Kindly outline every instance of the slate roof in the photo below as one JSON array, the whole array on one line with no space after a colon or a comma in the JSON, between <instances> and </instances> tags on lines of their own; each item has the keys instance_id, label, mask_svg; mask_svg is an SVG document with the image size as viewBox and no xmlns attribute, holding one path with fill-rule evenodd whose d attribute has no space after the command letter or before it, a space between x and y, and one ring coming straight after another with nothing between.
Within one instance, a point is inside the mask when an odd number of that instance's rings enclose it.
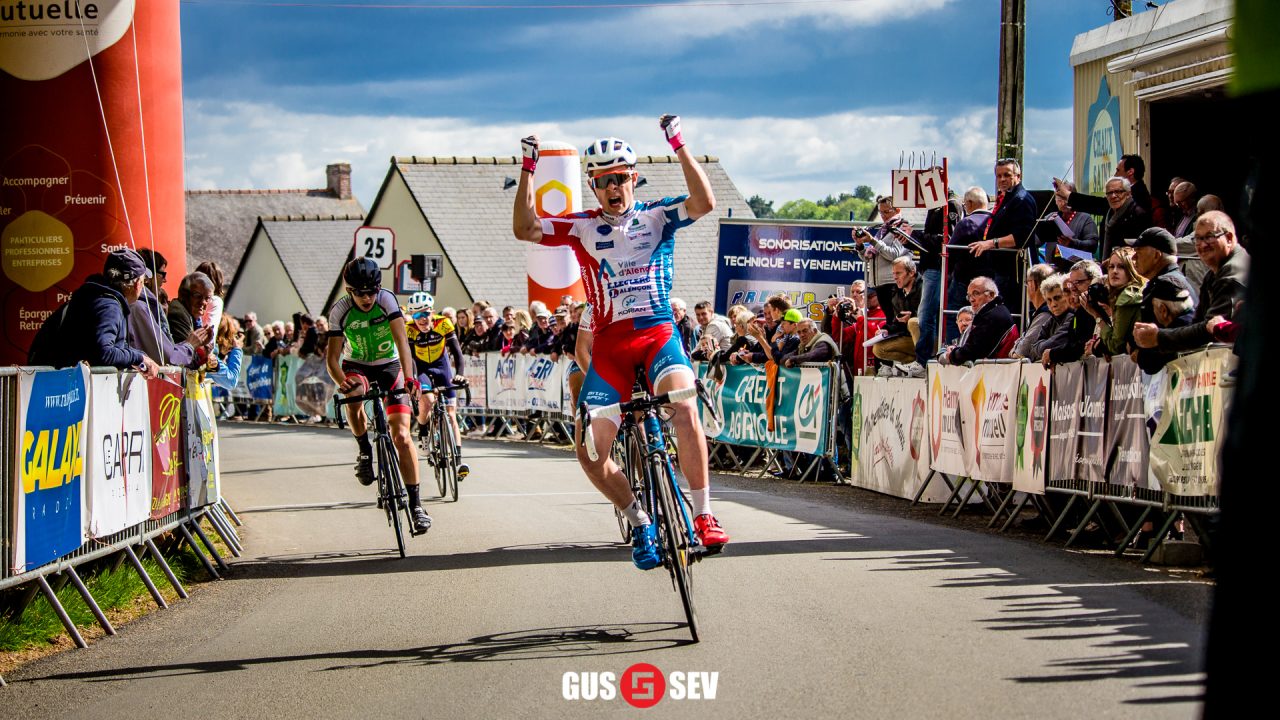
<instances>
[{"instance_id":1,"label":"slate roof","mask_svg":"<svg viewBox=\"0 0 1280 720\"><path fill-rule=\"evenodd\" d=\"M281 216L363 216L364 209L354 197L342 199L328 189L300 189L296 190L187 190L186 195L186 235L188 266L192 268L206 260L215 260L226 275L227 284L232 283L260 217Z\"/></svg>"},{"instance_id":2,"label":"slate roof","mask_svg":"<svg viewBox=\"0 0 1280 720\"><path fill-rule=\"evenodd\" d=\"M354 231L363 224L363 215L346 216L270 216L259 218L266 237L276 250L291 281L302 299L305 311L314 317L323 314L327 300L335 282L352 251ZM245 258L250 257L246 248Z\"/></svg>"},{"instance_id":3,"label":"slate roof","mask_svg":"<svg viewBox=\"0 0 1280 720\"><path fill-rule=\"evenodd\" d=\"M504 188L507 179L517 180L521 168L516 157L393 157L394 168L400 172L473 299L484 299L499 305L525 305L527 244L514 239L511 232L511 218L516 186ZM733 218L754 218L752 211L715 156L702 156L698 158L710 180L717 203L715 211L677 233L672 296L684 299L690 305L713 296L718 250L718 218L727 216L731 208ZM679 162L674 156L641 156L637 168L645 183L636 189L636 199L643 201L684 194L687 189ZM581 190L584 210L599 207L583 176Z\"/></svg>"}]
</instances>

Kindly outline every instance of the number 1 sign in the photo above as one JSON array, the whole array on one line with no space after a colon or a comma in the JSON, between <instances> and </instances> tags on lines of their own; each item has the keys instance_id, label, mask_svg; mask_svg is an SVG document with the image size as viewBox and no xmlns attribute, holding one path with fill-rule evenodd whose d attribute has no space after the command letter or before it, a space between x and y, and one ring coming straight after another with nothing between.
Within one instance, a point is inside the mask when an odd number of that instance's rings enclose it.
<instances>
[{"instance_id":1,"label":"number 1 sign","mask_svg":"<svg viewBox=\"0 0 1280 720\"><path fill-rule=\"evenodd\" d=\"M910 170L893 170L892 175L892 183L894 206L900 209L918 207L917 176L918 171Z\"/></svg>"},{"instance_id":2,"label":"number 1 sign","mask_svg":"<svg viewBox=\"0 0 1280 720\"><path fill-rule=\"evenodd\" d=\"M395 237L392 229L381 227L360 227L355 231L354 238L355 248L354 253L355 257L368 257L377 262L379 267L384 270L392 268L394 261L394 245Z\"/></svg>"},{"instance_id":3,"label":"number 1 sign","mask_svg":"<svg viewBox=\"0 0 1280 720\"><path fill-rule=\"evenodd\" d=\"M943 176L940 168L934 167L927 170L918 171L917 179L919 192L918 197L921 206L927 209L939 208L946 204Z\"/></svg>"}]
</instances>

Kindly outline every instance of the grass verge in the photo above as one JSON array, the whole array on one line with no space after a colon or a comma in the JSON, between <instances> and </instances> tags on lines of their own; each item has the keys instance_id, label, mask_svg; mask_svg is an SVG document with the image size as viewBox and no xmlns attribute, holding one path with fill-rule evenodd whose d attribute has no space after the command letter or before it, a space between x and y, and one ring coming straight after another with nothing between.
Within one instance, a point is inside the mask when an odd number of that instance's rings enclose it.
<instances>
[{"instance_id":1,"label":"grass verge","mask_svg":"<svg viewBox=\"0 0 1280 720\"><path fill-rule=\"evenodd\" d=\"M54 610L42 593L38 594L19 617L0 616L0 674L10 672L32 660L75 647ZM91 595L117 630L128 622L158 609L145 585L131 564L126 561L114 569L108 561L101 561L77 569ZM162 551L175 575L188 592L210 579L203 566L190 547L183 543ZM89 608L73 585L67 583L54 593L87 642L105 635ZM180 599L154 558L148 557L142 560L143 568L169 604ZM206 521L201 524L221 555L228 557L229 551ZM22 592L17 588L10 593Z\"/></svg>"}]
</instances>

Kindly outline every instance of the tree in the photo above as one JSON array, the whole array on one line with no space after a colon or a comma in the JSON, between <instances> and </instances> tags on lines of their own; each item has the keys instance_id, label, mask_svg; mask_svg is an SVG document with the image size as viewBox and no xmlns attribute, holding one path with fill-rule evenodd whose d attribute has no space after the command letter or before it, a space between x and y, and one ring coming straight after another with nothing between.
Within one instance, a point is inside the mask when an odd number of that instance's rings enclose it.
<instances>
[{"instance_id":1,"label":"tree","mask_svg":"<svg viewBox=\"0 0 1280 720\"><path fill-rule=\"evenodd\" d=\"M875 197L875 193L871 187L866 185L860 185L855 188L854 195L856 198L867 201L873 201Z\"/></svg>"},{"instance_id":2,"label":"tree","mask_svg":"<svg viewBox=\"0 0 1280 720\"><path fill-rule=\"evenodd\" d=\"M773 201L766 200L757 194L751 197L746 201L757 218L771 218L775 217L775 212L773 206Z\"/></svg>"}]
</instances>

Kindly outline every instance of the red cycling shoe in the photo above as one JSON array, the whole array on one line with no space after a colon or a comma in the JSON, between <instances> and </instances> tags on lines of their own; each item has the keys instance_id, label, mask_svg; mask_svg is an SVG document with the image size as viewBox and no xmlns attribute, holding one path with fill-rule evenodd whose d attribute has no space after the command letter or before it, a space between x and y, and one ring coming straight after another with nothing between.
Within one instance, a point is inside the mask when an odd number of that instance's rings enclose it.
<instances>
[{"instance_id":1,"label":"red cycling shoe","mask_svg":"<svg viewBox=\"0 0 1280 720\"><path fill-rule=\"evenodd\" d=\"M729 541L729 536L724 532L719 523L712 514L702 514L694 518L694 533L699 542L710 552L719 552Z\"/></svg>"}]
</instances>

